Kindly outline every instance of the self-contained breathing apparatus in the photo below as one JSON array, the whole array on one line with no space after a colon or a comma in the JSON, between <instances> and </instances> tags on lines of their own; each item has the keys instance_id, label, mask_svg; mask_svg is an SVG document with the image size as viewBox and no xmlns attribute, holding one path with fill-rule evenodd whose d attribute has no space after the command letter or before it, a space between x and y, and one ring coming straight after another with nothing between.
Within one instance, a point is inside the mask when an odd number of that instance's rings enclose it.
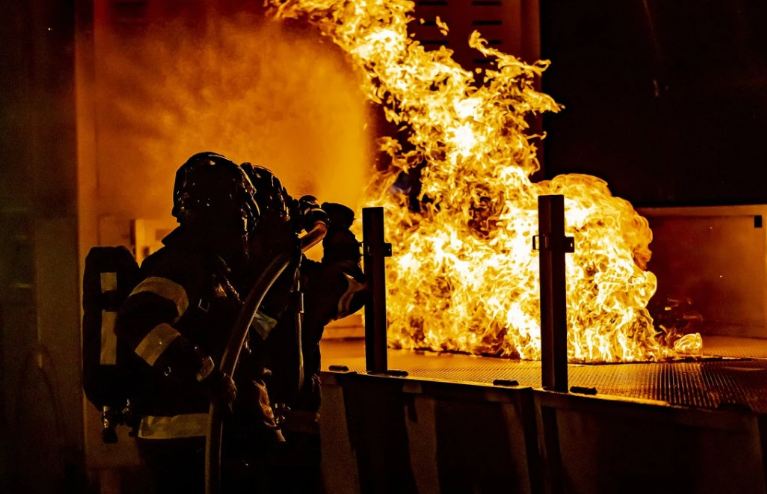
<instances>
[{"instance_id":1,"label":"self-contained breathing apparatus","mask_svg":"<svg viewBox=\"0 0 767 494\"><path fill-rule=\"evenodd\" d=\"M114 331L115 320L118 309L134 287L138 279L139 268L133 255L124 247L92 247L86 257L83 281L83 319L82 323L83 365L83 386L87 398L101 412L102 440L106 443L116 443L118 438L116 429L118 425L128 425L134 434L139 419L135 409L135 401L137 383L133 352L118 341Z\"/></svg>"},{"instance_id":2,"label":"self-contained breathing apparatus","mask_svg":"<svg viewBox=\"0 0 767 494\"><path fill-rule=\"evenodd\" d=\"M312 196L306 196L298 200L291 198L279 181L268 169L247 163L240 166L254 187L255 203L232 196L234 189L224 180L216 187L217 181L209 178L214 176L216 167L227 158L215 153L200 153L191 158L176 174L173 214L181 224L216 224L216 219L227 215L210 207L214 198L222 197L234 204L245 203L249 208L240 214L243 224L235 226L248 232L243 237L249 245L245 248L252 258L248 268L256 277L260 268L257 258L269 259L276 251L295 250L294 270L275 286L264 307L278 318L286 311L294 312L296 318L290 352L291 363L287 364L289 379L298 388L302 383L301 322L303 302L297 272L301 256L297 234L318 221L326 221L326 216ZM83 386L87 399L101 412L102 440L107 444L118 440L117 427L126 424L134 435L141 418L141 397L150 376L131 348L115 335L114 328L117 312L141 278L134 255L126 247L93 247L86 256L83 283ZM231 229L236 225L221 225Z\"/></svg>"},{"instance_id":3,"label":"self-contained breathing apparatus","mask_svg":"<svg viewBox=\"0 0 767 494\"><path fill-rule=\"evenodd\" d=\"M150 370L129 345L114 332L118 311L140 280L141 275L136 260L126 247L93 247L86 258L83 282L83 385L86 396L101 413L103 442L110 443L117 441L116 426L123 424L128 425L134 434L141 418L143 398L151 394L153 377ZM172 214L182 226L205 237L217 253L238 269L246 265L249 236L258 221L259 213L255 198L255 190L248 178L236 164L218 153L204 152L193 155L179 169L175 177Z\"/></svg>"}]
</instances>

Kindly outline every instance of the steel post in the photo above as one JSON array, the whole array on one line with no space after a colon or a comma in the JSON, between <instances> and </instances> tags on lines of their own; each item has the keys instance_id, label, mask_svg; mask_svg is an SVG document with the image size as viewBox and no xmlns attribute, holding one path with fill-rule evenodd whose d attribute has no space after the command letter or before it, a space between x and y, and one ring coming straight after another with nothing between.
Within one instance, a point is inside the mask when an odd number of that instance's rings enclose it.
<instances>
[{"instance_id":1,"label":"steel post","mask_svg":"<svg viewBox=\"0 0 767 494\"><path fill-rule=\"evenodd\" d=\"M564 195L546 195L538 197L539 233L534 239L534 245L539 251L540 282L541 351L542 385L544 389L562 392L568 392L567 343L566 290L565 254L574 250L573 237L566 237L564 233L565 220L564 213Z\"/></svg>"},{"instance_id":2,"label":"steel post","mask_svg":"<svg viewBox=\"0 0 767 494\"><path fill-rule=\"evenodd\" d=\"M369 292L369 299L365 307L365 340L366 370L370 373L384 373L388 372L387 353L386 287L385 282L385 258L391 256L391 245L384 242L384 219L382 206L363 208L363 258L365 274Z\"/></svg>"}]
</instances>

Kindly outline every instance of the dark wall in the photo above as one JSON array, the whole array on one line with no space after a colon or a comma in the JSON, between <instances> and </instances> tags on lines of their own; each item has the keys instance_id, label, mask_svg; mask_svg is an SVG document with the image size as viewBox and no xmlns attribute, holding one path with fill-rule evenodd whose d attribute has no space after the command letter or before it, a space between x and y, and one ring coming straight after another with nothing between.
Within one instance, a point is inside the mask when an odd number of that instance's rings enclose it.
<instances>
[{"instance_id":1,"label":"dark wall","mask_svg":"<svg viewBox=\"0 0 767 494\"><path fill-rule=\"evenodd\" d=\"M76 129L74 85L74 22L75 0L32 0L24 2L1 0L3 20L0 24L0 207L0 492L80 492L81 483L82 415L79 356L79 314L76 197Z\"/></svg>"},{"instance_id":2,"label":"dark wall","mask_svg":"<svg viewBox=\"0 0 767 494\"><path fill-rule=\"evenodd\" d=\"M672 2L656 0L548 0L542 3L542 57L553 61L544 78L544 90L566 106L562 113L547 117L544 123L549 133L545 149L545 172L548 177L567 172L589 173L607 179L615 193L639 205L744 204L767 202L767 164L765 138L767 123L767 3L759 0L681 0Z\"/></svg>"}]
</instances>

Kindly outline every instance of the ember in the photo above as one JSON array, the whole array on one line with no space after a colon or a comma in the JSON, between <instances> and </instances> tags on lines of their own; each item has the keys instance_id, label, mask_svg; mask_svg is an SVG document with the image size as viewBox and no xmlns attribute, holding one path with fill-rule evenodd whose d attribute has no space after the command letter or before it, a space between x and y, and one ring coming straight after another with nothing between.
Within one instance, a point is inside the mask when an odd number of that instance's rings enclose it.
<instances>
[{"instance_id":1,"label":"ember","mask_svg":"<svg viewBox=\"0 0 767 494\"><path fill-rule=\"evenodd\" d=\"M283 3L273 0L273 14L279 18L306 18L344 50L362 75L366 97L383 106L386 118L407 132L407 144L385 136L379 146L392 159L388 170L374 180L369 203L386 206L388 239L395 247L395 265L388 271L389 341L394 347L457 351L532 359L540 356L540 343L537 253L532 249L531 238L537 230L537 195L562 193L565 197L567 234L575 237L575 253L567 259L569 358L575 361L621 361L654 360L701 351L700 337L691 336L678 343L667 334L662 345L646 306L656 287L656 277L646 269L652 235L646 220L625 200L612 196L605 182L592 176L569 174L535 184L529 178L539 168L535 143L544 136L530 134L527 117L562 108L549 96L536 90L535 83L549 63L541 61L529 64L492 48L475 31L468 43L492 63L473 74L454 61L449 48L427 51L406 32L415 4L404 0L296 0ZM409 178L417 177L420 188L416 197L409 197L405 186ZM448 26L438 23L444 33Z\"/></svg>"}]
</instances>

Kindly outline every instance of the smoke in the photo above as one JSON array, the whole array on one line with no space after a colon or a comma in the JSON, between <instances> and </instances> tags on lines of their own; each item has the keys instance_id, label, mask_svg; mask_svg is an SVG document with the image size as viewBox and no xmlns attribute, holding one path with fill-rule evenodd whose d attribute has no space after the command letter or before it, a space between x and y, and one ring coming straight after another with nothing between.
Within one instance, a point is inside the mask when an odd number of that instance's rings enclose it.
<instances>
[{"instance_id":1,"label":"smoke","mask_svg":"<svg viewBox=\"0 0 767 494\"><path fill-rule=\"evenodd\" d=\"M221 153L238 162L249 161L271 168L294 196L313 193L323 200L341 202L356 208L360 204L371 159L372 141L367 126L369 113L357 79L338 49L308 31L245 17L207 19L203 26L178 21L151 26L140 37L106 31L95 39L96 108L95 119L101 214L117 214L153 218L168 217L171 207L171 192L175 170L192 154L207 150Z\"/></svg>"}]
</instances>

